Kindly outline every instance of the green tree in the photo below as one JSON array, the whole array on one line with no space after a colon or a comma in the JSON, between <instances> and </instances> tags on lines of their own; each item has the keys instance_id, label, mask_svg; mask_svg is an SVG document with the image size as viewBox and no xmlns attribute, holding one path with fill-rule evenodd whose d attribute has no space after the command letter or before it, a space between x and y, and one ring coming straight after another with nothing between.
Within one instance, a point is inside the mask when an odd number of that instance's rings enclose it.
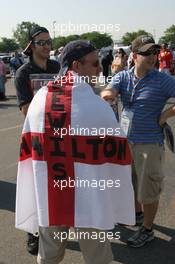
<instances>
[{"instance_id":1,"label":"green tree","mask_svg":"<svg viewBox=\"0 0 175 264\"><path fill-rule=\"evenodd\" d=\"M70 35L66 37L63 36L57 37L53 39L53 49L57 49L62 46L64 46L69 42L75 40L80 39L80 36L78 35Z\"/></svg>"},{"instance_id":2,"label":"green tree","mask_svg":"<svg viewBox=\"0 0 175 264\"><path fill-rule=\"evenodd\" d=\"M95 31L93 32L91 32L85 33L80 36L82 40L83 39L86 39L91 41L96 47L96 48L101 49L102 47L106 47L111 45L113 42L113 41L110 35L106 33L103 34Z\"/></svg>"},{"instance_id":3,"label":"green tree","mask_svg":"<svg viewBox=\"0 0 175 264\"><path fill-rule=\"evenodd\" d=\"M102 34L98 32L93 32L84 33L81 35L70 35L65 37L61 36L54 39L53 42L53 49L57 49L62 46L64 46L69 42L74 40L83 39L90 40L96 47L96 48L100 49L100 48L108 46L112 44L113 42L111 36L105 33L106 34Z\"/></svg>"},{"instance_id":4,"label":"green tree","mask_svg":"<svg viewBox=\"0 0 175 264\"><path fill-rule=\"evenodd\" d=\"M13 33L13 35L16 41L19 43L20 47L24 49L26 46L28 42L28 36L29 32L33 27L38 26L39 26L39 25L33 22L25 21L21 22L23 23L18 24L16 29Z\"/></svg>"},{"instance_id":5,"label":"green tree","mask_svg":"<svg viewBox=\"0 0 175 264\"><path fill-rule=\"evenodd\" d=\"M52 48L55 50L56 49L57 49L62 46L65 46L66 42L66 37L62 36L58 36L60 37L55 37L53 40Z\"/></svg>"},{"instance_id":6,"label":"green tree","mask_svg":"<svg viewBox=\"0 0 175 264\"><path fill-rule=\"evenodd\" d=\"M122 39L122 43L125 45L130 45L133 40L137 37L141 35L153 35L149 33L144 30L140 29L142 30L138 30L137 32L127 32L123 35Z\"/></svg>"},{"instance_id":7,"label":"green tree","mask_svg":"<svg viewBox=\"0 0 175 264\"><path fill-rule=\"evenodd\" d=\"M175 45L175 25L173 25L171 26L165 30L164 34L165 34L164 36L159 39L159 43L167 43L173 45Z\"/></svg>"},{"instance_id":8,"label":"green tree","mask_svg":"<svg viewBox=\"0 0 175 264\"><path fill-rule=\"evenodd\" d=\"M80 39L80 35L70 35L66 37L66 44L71 41L77 40Z\"/></svg>"},{"instance_id":9,"label":"green tree","mask_svg":"<svg viewBox=\"0 0 175 264\"><path fill-rule=\"evenodd\" d=\"M18 49L19 47L19 46L14 39L2 38L2 41L0 43L0 52L4 52L7 53L12 52Z\"/></svg>"}]
</instances>

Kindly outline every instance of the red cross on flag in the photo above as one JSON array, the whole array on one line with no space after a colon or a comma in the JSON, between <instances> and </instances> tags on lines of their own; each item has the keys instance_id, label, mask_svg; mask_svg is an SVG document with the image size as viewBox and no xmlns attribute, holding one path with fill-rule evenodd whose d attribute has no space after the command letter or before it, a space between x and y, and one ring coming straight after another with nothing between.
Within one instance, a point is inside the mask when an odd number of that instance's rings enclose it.
<instances>
[{"instance_id":1,"label":"red cross on flag","mask_svg":"<svg viewBox=\"0 0 175 264\"><path fill-rule=\"evenodd\" d=\"M103 100L99 96L95 95L91 87L78 75L70 71L65 78L60 80L55 83L51 82L46 87L42 87L37 93L31 103L25 121L22 133L17 181L16 212L16 227L31 233L37 232L39 226L63 225L77 227L90 227L105 230L114 228L115 223L135 224L135 219L134 198L131 177L131 157L126 137L122 132L113 112L110 106Z\"/></svg>"}]
</instances>

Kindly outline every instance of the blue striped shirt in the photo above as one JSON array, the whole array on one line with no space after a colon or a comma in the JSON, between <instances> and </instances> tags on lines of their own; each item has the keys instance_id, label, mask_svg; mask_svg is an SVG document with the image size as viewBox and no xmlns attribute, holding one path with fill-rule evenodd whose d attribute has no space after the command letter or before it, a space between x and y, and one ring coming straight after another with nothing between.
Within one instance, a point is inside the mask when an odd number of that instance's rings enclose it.
<instances>
[{"instance_id":1,"label":"blue striped shirt","mask_svg":"<svg viewBox=\"0 0 175 264\"><path fill-rule=\"evenodd\" d=\"M125 71L120 72L113 77L110 84L109 84L112 89L116 89L120 93L122 102L124 108L128 108L134 113L131 127L131 131L128 137L130 142L139 143L163 143L163 129L159 125L159 118L167 100L171 97L175 97L175 81L172 77L160 72L156 70L152 70L145 76L139 80L135 78L134 71L134 66L131 70Z\"/></svg>"}]
</instances>

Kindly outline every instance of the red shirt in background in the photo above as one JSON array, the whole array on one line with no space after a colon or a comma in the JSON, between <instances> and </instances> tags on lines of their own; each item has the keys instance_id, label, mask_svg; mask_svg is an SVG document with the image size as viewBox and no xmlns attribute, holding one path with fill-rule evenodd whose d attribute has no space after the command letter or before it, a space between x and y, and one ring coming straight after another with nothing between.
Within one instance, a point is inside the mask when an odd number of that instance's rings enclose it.
<instances>
[{"instance_id":1,"label":"red shirt in background","mask_svg":"<svg viewBox=\"0 0 175 264\"><path fill-rule=\"evenodd\" d=\"M172 71L173 67L172 60L173 62L173 57L171 52L168 50L162 50L164 49L160 50L159 59L160 64L159 65L159 69L161 70L165 69L169 69L169 71Z\"/></svg>"}]
</instances>

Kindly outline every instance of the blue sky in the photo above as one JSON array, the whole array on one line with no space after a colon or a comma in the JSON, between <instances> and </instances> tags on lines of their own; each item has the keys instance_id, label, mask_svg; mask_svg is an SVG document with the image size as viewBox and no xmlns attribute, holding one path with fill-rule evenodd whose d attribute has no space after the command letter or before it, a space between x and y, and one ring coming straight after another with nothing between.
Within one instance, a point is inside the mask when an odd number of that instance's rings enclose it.
<instances>
[{"instance_id":1,"label":"blue sky","mask_svg":"<svg viewBox=\"0 0 175 264\"><path fill-rule=\"evenodd\" d=\"M29 21L37 23L48 28L53 37L54 31L56 36L61 34L66 35L78 33L79 35L83 32L82 28L93 30L95 27L111 34L114 39L118 39L126 32L136 31L139 29L144 29L153 34L156 38L157 41L160 36L162 36L165 29L175 23L174 13L175 11L175 0L161 0L157 1L149 0L123 0L125 1L111 0L104 1L96 0L64 0L66 1L60 0L29 0L31 1L17 0L7 1L0 0L1 4L0 27L0 37L12 37L12 31L16 28L17 24L23 21Z\"/></svg>"}]
</instances>

